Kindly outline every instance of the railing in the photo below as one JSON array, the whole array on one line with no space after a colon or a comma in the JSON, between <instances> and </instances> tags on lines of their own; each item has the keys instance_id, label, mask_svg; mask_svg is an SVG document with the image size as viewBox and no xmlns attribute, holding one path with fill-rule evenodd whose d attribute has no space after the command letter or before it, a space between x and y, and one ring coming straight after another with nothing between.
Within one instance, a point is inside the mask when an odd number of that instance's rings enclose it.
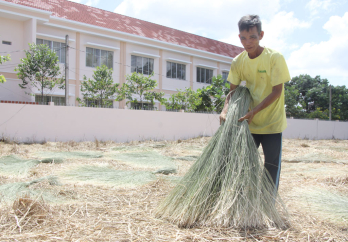
<instances>
[{"instance_id":1,"label":"railing","mask_svg":"<svg viewBox=\"0 0 348 242\"><path fill-rule=\"evenodd\" d=\"M88 104L80 104L75 107L97 108L101 108L116 109L136 110L154 111L169 112L174 112L193 113L212 114L217 114L216 112L210 111L189 111L181 109L180 110L174 109L169 109L161 110L156 107L146 107L148 106L140 107L141 106L131 107L126 106L124 107L120 107L107 105L101 106L102 105ZM73 104L66 105L63 103L57 103L51 102L45 103L33 102L32 104L40 105L53 106L76 106ZM26 104L25 102L21 102L21 103L22 104ZM11 102L14 103L20 103L20 102Z\"/></svg>"},{"instance_id":2,"label":"railing","mask_svg":"<svg viewBox=\"0 0 348 242\"><path fill-rule=\"evenodd\" d=\"M19 101L11 101L1 100L0 103L4 103L15 104L28 104L33 105L37 105L40 103L34 102Z\"/></svg>"},{"instance_id":3,"label":"railing","mask_svg":"<svg viewBox=\"0 0 348 242\"><path fill-rule=\"evenodd\" d=\"M192 111L172 109L161 110L156 107L151 108L149 107L128 107L126 106L122 108L121 107L104 105L105 106L95 105L83 105L79 104L79 105L75 107L99 108L117 109L138 110L154 111L169 112L175 112L192 113L213 114L217 114L216 112L212 111ZM56 103L52 102L44 103L36 102L16 101L12 101L0 100L0 103L19 104L39 105L54 106L67 106L71 107L76 105L73 104L65 105L65 103ZM330 120L327 119L320 119L316 118L312 119L306 118L296 118L287 116L287 119L306 120L311 120L330 121ZM342 122L348 122L348 120L331 120L331 121Z\"/></svg>"}]
</instances>

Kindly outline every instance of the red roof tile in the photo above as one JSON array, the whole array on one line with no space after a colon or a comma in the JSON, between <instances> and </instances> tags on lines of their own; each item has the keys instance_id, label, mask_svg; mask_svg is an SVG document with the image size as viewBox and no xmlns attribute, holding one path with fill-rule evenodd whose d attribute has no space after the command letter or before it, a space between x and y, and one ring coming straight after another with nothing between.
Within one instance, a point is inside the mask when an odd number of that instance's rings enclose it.
<instances>
[{"instance_id":1,"label":"red roof tile","mask_svg":"<svg viewBox=\"0 0 348 242\"><path fill-rule=\"evenodd\" d=\"M127 33L145 37L166 42L205 51L230 57L235 57L244 50L243 48L200 36L149 22L126 16L104 10L65 0L6 0L4 1L52 12L53 16L96 26L102 27Z\"/></svg>"}]
</instances>

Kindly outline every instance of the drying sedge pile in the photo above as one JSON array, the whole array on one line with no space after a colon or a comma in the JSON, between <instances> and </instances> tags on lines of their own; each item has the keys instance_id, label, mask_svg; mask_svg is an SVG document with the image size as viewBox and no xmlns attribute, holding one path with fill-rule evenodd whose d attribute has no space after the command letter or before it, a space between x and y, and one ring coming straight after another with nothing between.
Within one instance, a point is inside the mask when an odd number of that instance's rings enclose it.
<instances>
[{"instance_id":1,"label":"drying sedge pile","mask_svg":"<svg viewBox=\"0 0 348 242\"><path fill-rule=\"evenodd\" d=\"M244 87L238 87L230 99L226 122L221 125L204 150L202 154L178 184L160 205L156 211L157 217L167 219L181 227L191 227L197 225L207 225L242 228L273 226L283 227L285 225L283 216L287 213L275 191L274 185L268 172L264 172L264 166L249 129L247 121L238 122L238 119L247 113L251 99L248 89Z\"/></svg>"}]
</instances>

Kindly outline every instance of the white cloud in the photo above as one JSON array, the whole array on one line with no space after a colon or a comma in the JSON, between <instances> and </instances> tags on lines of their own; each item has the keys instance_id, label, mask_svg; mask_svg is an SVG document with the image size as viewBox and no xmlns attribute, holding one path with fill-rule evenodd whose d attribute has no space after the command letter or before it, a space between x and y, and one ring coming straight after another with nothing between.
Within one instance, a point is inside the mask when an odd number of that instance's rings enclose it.
<instances>
[{"instance_id":1,"label":"white cloud","mask_svg":"<svg viewBox=\"0 0 348 242\"><path fill-rule=\"evenodd\" d=\"M95 6L93 7L97 6L100 0L88 0L85 4L88 6Z\"/></svg>"},{"instance_id":2,"label":"white cloud","mask_svg":"<svg viewBox=\"0 0 348 242\"><path fill-rule=\"evenodd\" d=\"M253 0L246 1L242 0L227 1L229 0L217 0L213 1L207 0L169 0L165 1L161 0L125 0L113 11L118 13L159 24L221 41L239 46L242 46L238 37L239 32L237 25L240 18L247 14L258 14L263 22L263 28L265 31L265 36L261 44L269 46L280 51L296 48L286 43L286 39L296 28L307 28L311 25L296 18L293 13L279 12L280 6L280 0L269 0L265 1Z\"/></svg>"},{"instance_id":3,"label":"white cloud","mask_svg":"<svg viewBox=\"0 0 348 242\"><path fill-rule=\"evenodd\" d=\"M261 40L260 44L282 52L293 50L298 48L298 46L293 44L288 44L287 41L288 37L297 29L304 28L309 28L312 24L308 22L302 21L294 17L294 12L289 12L281 11L272 16L269 16L269 18L262 21L262 28L265 32L263 40ZM236 29L233 34L229 35L226 39L219 39L222 41L229 43L239 43L238 33L240 32Z\"/></svg>"},{"instance_id":4,"label":"white cloud","mask_svg":"<svg viewBox=\"0 0 348 242\"><path fill-rule=\"evenodd\" d=\"M78 3L84 4L88 6L92 6L96 7L100 1L101 0L68 0L70 1Z\"/></svg>"},{"instance_id":5,"label":"white cloud","mask_svg":"<svg viewBox=\"0 0 348 242\"><path fill-rule=\"evenodd\" d=\"M218 39L227 41L232 38L235 44L240 45L239 39L229 37L238 34L237 22L243 15L250 14L258 14L263 19L273 15L278 11L280 7L279 0L270 0L266 1L250 0L247 3L243 0L217 0L213 1L209 0L165 0L125 0L113 11L115 12L170 27L199 35L203 35L209 38Z\"/></svg>"},{"instance_id":6,"label":"white cloud","mask_svg":"<svg viewBox=\"0 0 348 242\"><path fill-rule=\"evenodd\" d=\"M329 8L333 7L333 5L332 0L311 0L306 4L306 8L310 9L311 15L316 15L322 10L329 10Z\"/></svg>"},{"instance_id":7,"label":"white cloud","mask_svg":"<svg viewBox=\"0 0 348 242\"><path fill-rule=\"evenodd\" d=\"M348 75L345 66L348 66L347 59L344 55L348 50L344 43L348 43L347 36L348 32L346 20L348 13L341 17L333 17L325 24L324 28L331 37L328 41L320 42L321 36L317 37L316 43L301 44L301 46L288 42L298 29L307 29L311 31L312 22L308 22L301 19L293 12L289 12L281 11L281 6L280 1L285 2L291 2L294 0L269 0L265 1L253 0L217 0L213 1L207 0L145 0L124 0L115 10L114 12L192 33L236 45L241 46L238 36L239 31L237 25L238 20L243 16L247 14L258 14L261 18L265 35L261 44L286 53L293 51L290 55L289 62L290 71L293 76L300 74L322 75L323 77L327 77L335 75L335 77L347 80ZM322 11L330 12L342 2L341 0L309 0L306 8L310 10L312 14Z\"/></svg>"},{"instance_id":8,"label":"white cloud","mask_svg":"<svg viewBox=\"0 0 348 242\"><path fill-rule=\"evenodd\" d=\"M294 17L294 12L289 12L281 11L276 14L269 20L265 20L263 23L263 29L265 32L265 34L261 44L267 46L279 51L284 52L296 48L296 45L289 45L287 42L288 37L297 29L304 28L309 28L312 24L308 22L302 21Z\"/></svg>"},{"instance_id":9,"label":"white cloud","mask_svg":"<svg viewBox=\"0 0 348 242\"><path fill-rule=\"evenodd\" d=\"M95 7L99 4L100 0L68 0L72 2L86 4L84 5Z\"/></svg>"},{"instance_id":10,"label":"white cloud","mask_svg":"<svg viewBox=\"0 0 348 242\"><path fill-rule=\"evenodd\" d=\"M310 12L311 17L315 18L319 18L322 17L323 14L327 14L327 13L331 14L336 10L341 8L345 8L345 4L347 3L347 0L310 0L305 6Z\"/></svg>"},{"instance_id":11,"label":"white cloud","mask_svg":"<svg viewBox=\"0 0 348 242\"><path fill-rule=\"evenodd\" d=\"M348 11L341 17L333 15L323 27L330 35L329 41L323 41L319 43L307 43L297 50L292 52L288 60L289 69L293 77L301 74L308 74L312 76L320 75L323 78L327 78L333 84L343 85L343 80L348 81L348 54Z\"/></svg>"}]
</instances>

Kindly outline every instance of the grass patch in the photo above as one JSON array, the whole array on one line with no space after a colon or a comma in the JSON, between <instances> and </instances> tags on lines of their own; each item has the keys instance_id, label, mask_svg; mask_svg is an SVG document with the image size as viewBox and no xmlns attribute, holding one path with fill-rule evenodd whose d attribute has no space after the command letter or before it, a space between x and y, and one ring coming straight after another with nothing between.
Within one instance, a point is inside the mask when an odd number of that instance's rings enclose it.
<instances>
[{"instance_id":1,"label":"grass patch","mask_svg":"<svg viewBox=\"0 0 348 242\"><path fill-rule=\"evenodd\" d=\"M40 163L40 161L38 160L29 160L23 159L15 155L8 155L10 156L5 156L0 158L0 173L2 174L23 176L27 174L30 169Z\"/></svg>"},{"instance_id":2,"label":"grass patch","mask_svg":"<svg viewBox=\"0 0 348 242\"><path fill-rule=\"evenodd\" d=\"M123 145L121 146L114 147L110 150L115 151L128 151L133 150L131 151L138 150L142 150L146 148L147 147L141 146L129 146Z\"/></svg>"},{"instance_id":3,"label":"grass patch","mask_svg":"<svg viewBox=\"0 0 348 242\"><path fill-rule=\"evenodd\" d=\"M291 159L285 160L286 162L293 163L338 163L336 162L346 163L346 161L342 160L338 160L330 156L325 154L312 153L308 153L300 157L296 157Z\"/></svg>"},{"instance_id":4,"label":"grass patch","mask_svg":"<svg viewBox=\"0 0 348 242\"><path fill-rule=\"evenodd\" d=\"M339 193L334 193L328 190L322 188L314 187L309 187L304 189L296 189L295 193L296 193L299 198L298 201L300 201L304 207L308 208L312 214L317 215L323 218L328 219L333 221L344 222L348 220L348 197L344 196Z\"/></svg>"},{"instance_id":5,"label":"grass patch","mask_svg":"<svg viewBox=\"0 0 348 242\"><path fill-rule=\"evenodd\" d=\"M0 190L1 198L0 203L11 203L19 197L27 197L36 198L40 195L44 201L49 202L56 202L60 201L54 193L54 192L50 191L47 187L52 186L59 185L57 177L53 176L47 176L49 177L44 177L27 182L21 182L4 184L0 186Z\"/></svg>"},{"instance_id":6,"label":"grass patch","mask_svg":"<svg viewBox=\"0 0 348 242\"><path fill-rule=\"evenodd\" d=\"M115 186L127 186L133 187L145 184L156 179L156 176L150 172L142 171L135 171L115 170L110 167L87 166L83 166L76 169L67 172L63 175L73 180L76 180L90 183L103 185L104 184Z\"/></svg>"},{"instance_id":7,"label":"grass patch","mask_svg":"<svg viewBox=\"0 0 348 242\"><path fill-rule=\"evenodd\" d=\"M137 167L148 168L160 169L161 168L176 168L175 164L172 160L172 158L161 155L158 153L154 151L148 151L144 152L139 152L121 153L112 155L113 158L123 162L129 165Z\"/></svg>"},{"instance_id":8,"label":"grass patch","mask_svg":"<svg viewBox=\"0 0 348 242\"><path fill-rule=\"evenodd\" d=\"M195 161L200 157L198 156L190 155L192 156L186 156L174 157L174 159L180 160L191 161Z\"/></svg>"},{"instance_id":9,"label":"grass patch","mask_svg":"<svg viewBox=\"0 0 348 242\"><path fill-rule=\"evenodd\" d=\"M86 151L82 151L84 152L40 152L36 153L37 156L44 159L46 158L55 159L59 159L63 160L68 159L73 159L86 158L90 159L97 158L101 158L103 157L103 153L102 152Z\"/></svg>"}]
</instances>

